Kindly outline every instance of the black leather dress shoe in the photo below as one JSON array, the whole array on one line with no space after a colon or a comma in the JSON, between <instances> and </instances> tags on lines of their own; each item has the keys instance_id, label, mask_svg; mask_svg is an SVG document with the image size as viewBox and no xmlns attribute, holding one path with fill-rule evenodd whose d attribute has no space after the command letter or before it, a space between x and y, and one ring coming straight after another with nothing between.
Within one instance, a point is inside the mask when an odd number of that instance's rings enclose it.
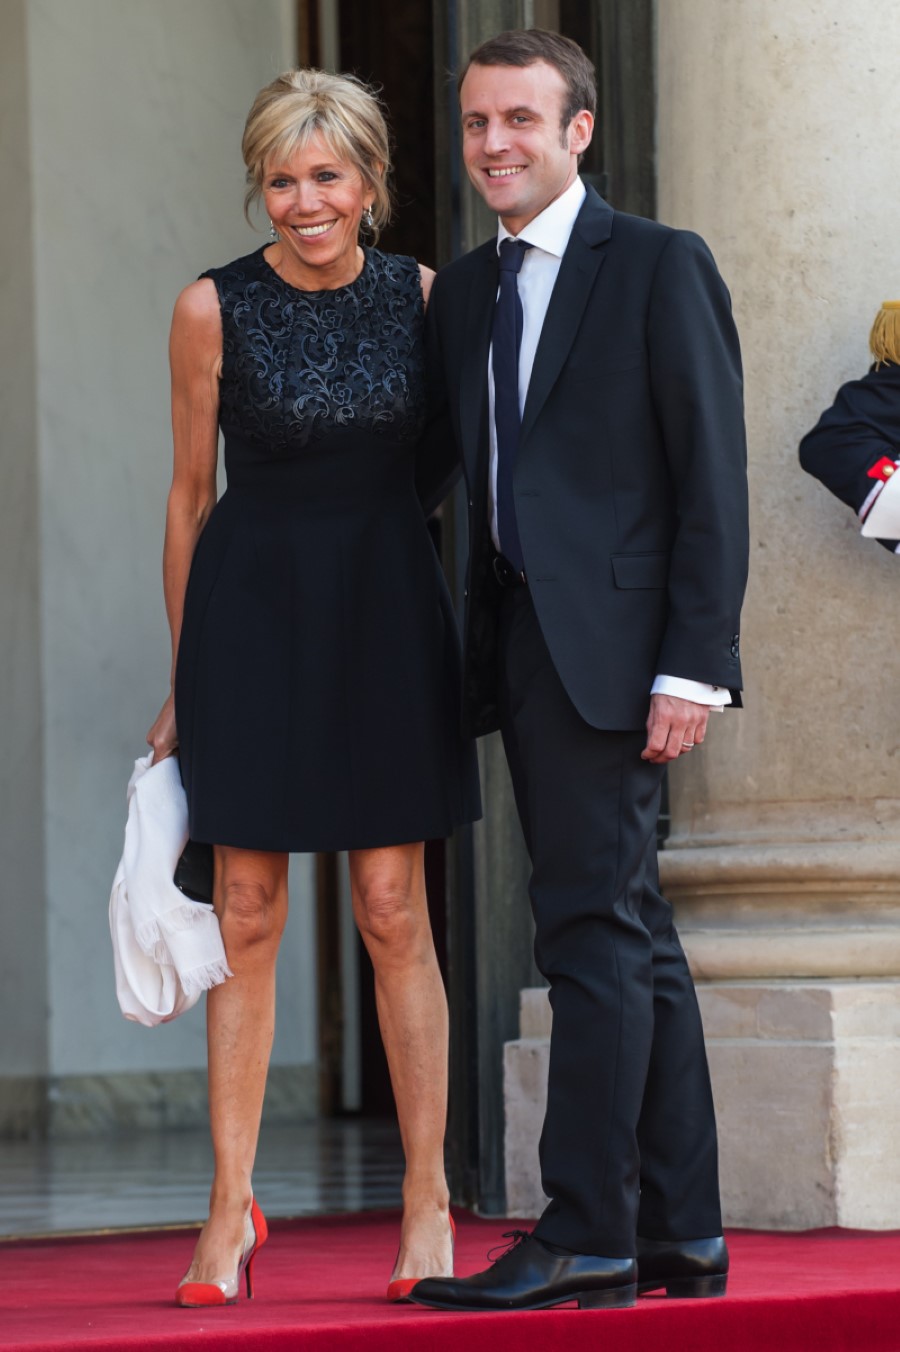
<instances>
[{"instance_id":1,"label":"black leather dress shoe","mask_svg":"<svg viewBox=\"0 0 900 1352\"><path fill-rule=\"evenodd\" d=\"M651 1240L638 1237L638 1290L640 1294L664 1287L668 1297L700 1298L726 1295L729 1260L727 1245L722 1235L710 1238L686 1241Z\"/></svg>"},{"instance_id":2,"label":"black leather dress shoe","mask_svg":"<svg viewBox=\"0 0 900 1352\"><path fill-rule=\"evenodd\" d=\"M616 1258L568 1253L550 1246L525 1231L513 1231L503 1237L514 1241L490 1268L466 1278L428 1278L417 1283L408 1297L415 1303L444 1310L477 1311L542 1309L576 1300L580 1308L627 1307L636 1303L636 1262L630 1258Z\"/></svg>"}]
</instances>

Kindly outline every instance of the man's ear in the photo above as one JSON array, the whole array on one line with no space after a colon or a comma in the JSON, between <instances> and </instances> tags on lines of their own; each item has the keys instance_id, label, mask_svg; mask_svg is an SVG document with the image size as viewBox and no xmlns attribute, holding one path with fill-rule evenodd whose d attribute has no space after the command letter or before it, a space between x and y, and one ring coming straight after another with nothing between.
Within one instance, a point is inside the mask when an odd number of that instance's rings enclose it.
<instances>
[{"instance_id":1,"label":"man's ear","mask_svg":"<svg viewBox=\"0 0 900 1352\"><path fill-rule=\"evenodd\" d=\"M569 148L572 153L580 155L586 150L591 141L594 127L594 116L586 109L578 112L569 124L568 133Z\"/></svg>"}]
</instances>

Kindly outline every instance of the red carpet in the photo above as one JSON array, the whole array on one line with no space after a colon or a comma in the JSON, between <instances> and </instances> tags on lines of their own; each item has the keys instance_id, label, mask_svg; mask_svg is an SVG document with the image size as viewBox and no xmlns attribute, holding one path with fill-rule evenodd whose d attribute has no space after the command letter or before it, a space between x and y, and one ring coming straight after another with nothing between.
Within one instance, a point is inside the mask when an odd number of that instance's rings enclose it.
<instances>
[{"instance_id":1,"label":"red carpet","mask_svg":"<svg viewBox=\"0 0 900 1352\"><path fill-rule=\"evenodd\" d=\"M409 1306L390 1307L382 1298L397 1243L397 1216L382 1214L276 1223L256 1267L256 1300L209 1311L180 1310L170 1300L194 1244L191 1231L0 1244L0 1346L12 1352L164 1352L207 1352L292 1352L296 1349L380 1352L648 1352L844 1352L897 1352L900 1347L900 1232L874 1234L833 1230L797 1234L731 1233L732 1271L728 1296L721 1301L675 1301L659 1296L641 1297L635 1310L578 1312L573 1307L538 1313L446 1315ZM485 1266L485 1253L510 1225L463 1216L458 1218L457 1273L464 1274Z\"/></svg>"}]
</instances>

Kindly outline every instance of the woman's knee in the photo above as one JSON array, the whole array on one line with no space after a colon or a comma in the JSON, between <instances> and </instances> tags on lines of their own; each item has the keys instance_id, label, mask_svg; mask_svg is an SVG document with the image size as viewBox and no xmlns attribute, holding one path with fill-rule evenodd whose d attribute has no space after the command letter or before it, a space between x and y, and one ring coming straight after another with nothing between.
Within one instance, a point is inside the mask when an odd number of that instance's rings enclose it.
<instances>
[{"instance_id":1,"label":"woman's knee","mask_svg":"<svg viewBox=\"0 0 900 1352\"><path fill-rule=\"evenodd\" d=\"M364 939L380 947L392 950L401 950L421 942L423 925L426 920L424 898L419 898L403 881L372 879L357 885L357 921Z\"/></svg>"},{"instance_id":2,"label":"woman's knee","mask_svg":"<svg viewBox=\"0 0 900 1352\"><path fill-rule=\"evenodd\" d=\"M227 877L222 879L219 891L219 917L226 943L238 943L246 947L279 939L284 926L283 907L278 886L255 879Z\"/></svg>"}]
</instances>

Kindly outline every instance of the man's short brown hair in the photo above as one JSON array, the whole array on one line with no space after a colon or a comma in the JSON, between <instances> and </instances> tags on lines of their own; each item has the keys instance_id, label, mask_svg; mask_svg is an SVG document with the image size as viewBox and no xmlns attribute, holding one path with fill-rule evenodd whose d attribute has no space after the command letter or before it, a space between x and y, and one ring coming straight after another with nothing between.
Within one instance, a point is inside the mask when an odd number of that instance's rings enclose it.
<instances>
[{"instance_id":1,"label":"man's short brown hair","mask_svg":"<svg viewBox=\"0 0 900 1352\"><path fill-rule=\"evenodd\" d=\"M509 30L487 40L473 51L458 77L459 90L471 65L527 67L541 60L558 70L565 82L568 94L563 103L561 128L564 133L578 112L584 109L595 115L597 99L596 78L594 65L577 43L553 31L536 28L525 30Z\"/></svg>"}]
</instances>

